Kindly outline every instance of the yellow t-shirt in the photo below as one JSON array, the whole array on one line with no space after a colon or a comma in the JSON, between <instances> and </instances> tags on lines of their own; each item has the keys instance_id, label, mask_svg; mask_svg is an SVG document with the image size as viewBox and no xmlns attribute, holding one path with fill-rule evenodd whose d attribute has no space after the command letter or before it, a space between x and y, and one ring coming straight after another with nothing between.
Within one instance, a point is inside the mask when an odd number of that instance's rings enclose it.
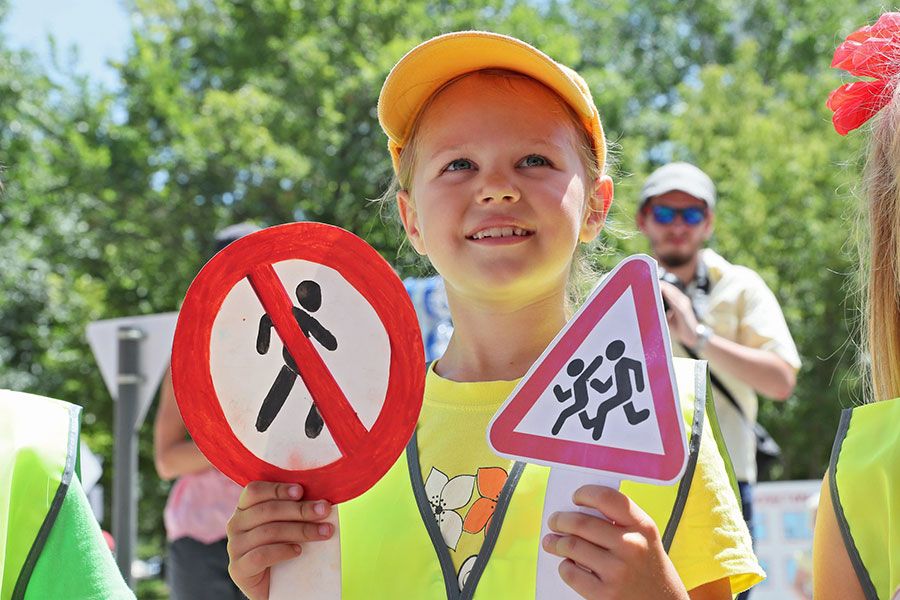
<instances>
[{"instance_id":1,"label":"yellow t-shirt","mask_svg":"<svg viewBox=\"0 0 900 600\"><path fill-rule=\"evenodd\" d=\"M519 381L456 382L441 378L431 368L427 375L423 406L417 431L420 466L428 500L456 569L459 581L464 582L481 547L497 498L513 463L495 455L487 445L486 430L490 419ZM730 578L735 593L762 581L764 575L753 554L749 535L708 424L702 439L701 450L694 479L670 555L679 574L688 589L726 577Z\"/></svg>"},{"instance_id":2,"label":"yellow t-shirt","mask_svg":"<svg viewBox=\"0 0 900 600\"><path fill-rule=\"evenodd\" d=\"M512 381L461 383L441 378L431 368L427 376L423 406L417 430L420 463L425 491L456 569L458 582L464 583L485 538L485 531L513 462L497 456L487 445L486 432L489 421L518 382Z\"/></svg>"}]
</instances>

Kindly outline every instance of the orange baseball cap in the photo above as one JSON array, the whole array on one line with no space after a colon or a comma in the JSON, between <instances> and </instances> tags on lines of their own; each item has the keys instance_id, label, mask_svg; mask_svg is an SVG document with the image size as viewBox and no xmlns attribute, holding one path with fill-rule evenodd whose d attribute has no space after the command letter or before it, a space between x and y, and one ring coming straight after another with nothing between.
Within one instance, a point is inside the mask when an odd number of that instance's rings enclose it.
<instances>
[{"instance_id":1,"label":"orange baseball cap","mask_svg":"<svg viewBox=\"0 0 900 600\"><path fill-rule=\"evenodd\" d=\"M509 36L484 31L462 31L437 36L413 48L393 67L382 88L378 103L379 122L386 135L395 173L399 172L399 157L408 140L412 127L429 98L449 81L464 74L486 69L501 69L520 73L538 81L557 93L575 112L590 135L599 166L604 164L606 152L604 135L598 112L587 84L575 71L559 63L527 43Z\"/></svg>"}]
</instances>

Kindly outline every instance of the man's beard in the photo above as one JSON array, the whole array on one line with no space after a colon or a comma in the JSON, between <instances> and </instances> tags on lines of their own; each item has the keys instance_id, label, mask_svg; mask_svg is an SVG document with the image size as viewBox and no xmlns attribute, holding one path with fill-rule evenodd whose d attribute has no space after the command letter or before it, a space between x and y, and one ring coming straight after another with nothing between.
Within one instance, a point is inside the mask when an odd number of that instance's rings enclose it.
<instances>
[{"instance_id":1,"label":"man's beard","mask_svg":"<svg viewBox=\"0 0 900 600\"><path fill-rule=\"evenodd\" d=\"M658 259L662 266L668 269L679 268L691 262L696 255L696 253L670 253L663 255L658 255Z\"/></svg>"}]
</instances>

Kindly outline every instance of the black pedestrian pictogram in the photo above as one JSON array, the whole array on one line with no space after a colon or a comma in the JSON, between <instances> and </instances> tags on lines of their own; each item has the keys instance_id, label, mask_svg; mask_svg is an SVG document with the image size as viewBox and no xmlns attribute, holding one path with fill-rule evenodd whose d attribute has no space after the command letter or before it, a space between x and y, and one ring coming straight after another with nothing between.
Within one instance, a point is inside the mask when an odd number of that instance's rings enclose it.
<instances>
[{"instance_id":1,"label":"black pedestrian pictogram","mask_svg":"<svg viewBox=\"0 0 900 600\"><path fill-rule=\"evenodd\" d=\"M613 377L607 380L602 391L609 389L612 385L614 377L615 393L612 397L602 401L599 406L595 416L591 419L582 419L582 423L590 423L593 429L592 438L598 441L602 436L607 416L615 408L622 406L629 424L636 425L646 420L650 415L650 409L636 410L632 398L634 391L643 392L645 386L642 363L629 357L624 357L625 343L621 340L615 340L608 345L605 354L606 358L615 362ZM592 380L591 385L601 392L601 386L593 384L598 380ZM632 387L632 373L634 378L634 387Z\"/></svg>"},{"instance_id":2,"label":"black pedestrian pictogram","mask_svg":"<svg viewBox=\"0 0 900 600\"><path fill-rule=\"evenodd\" d=\"M565 402L574 395L575 403L563 410L551 430L554 435L558 435L565 421L577 413L584 430L592 431L592 438L596 441L602 437L608 414L617 407L622 406L629 424L636 425L650 417L650 409L637 410L632 399L634 392L643 392L645 387L642 362L624 356L625 344L622 340L615 340L606 347L605 357L614 363L612 376L603 381L592 376L603 363L603 356L598 356L585 368L583 360L575 357L567 366L567 372L571 377L576 377L571 390L565 390L559 385L554 386L554 394L559 402ZM588 411L588 385L602 395L615 386L615 392L612 397L601 401L593 418ZM632 375L635 381L632 387Z\"/></svg>"},{"instance_id":3,"label":"black pedestrian pictogram","mask_svg":"<svg viewBox=\"0 0 900 600\"><path fill-rule=\"evenodd\" d=\"M292 307L293 315L298 325L307 338L315 338L326 350L333 351L337 349L337 341L331 332L309 313L316 312L321 306L321 287L315 281L304 280L296 287L296 296L301 308ZM285 362L262 403L256 422L256 431L265 432L279 413L300 374L297 366L286 345L283 350L283 358ZM262 355L267 353L270 346L271 330L273 326L271 317L267 313L261 316L256 344L257 352ZM313 401L305 423L305 434L312 439L318 437L325 423Z\"/></svg>"},{"instance_id":4,"label":"black pedestrian pictogram","mask_svg":"<svg viewBox=\"0 0 900 600\"><path fill-rule=\"evenodd\" d=\"M557 400L561 402L565 402L574 395L575 402L561 413L551 430L553 435L558 435L563 425L568 418L578 413L583 425L587 429L591 427L587 413L585 409L588 403L588 382L602 393L610 388L595 387L595 382L599 383L598 379L592 379L593 375L603 362L603 356L597 356L585 369L584 360L576 358L567 365L567 372L571 377L576 377L571 390L564 390L559 384L555 385L553 390Z\"/></svg>"}]
</instances>

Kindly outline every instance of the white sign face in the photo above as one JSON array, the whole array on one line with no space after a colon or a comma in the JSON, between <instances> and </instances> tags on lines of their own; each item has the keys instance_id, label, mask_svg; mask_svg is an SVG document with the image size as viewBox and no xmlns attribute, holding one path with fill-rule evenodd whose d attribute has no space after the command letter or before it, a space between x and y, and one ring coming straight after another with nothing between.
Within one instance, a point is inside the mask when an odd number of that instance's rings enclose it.
<instances>
[{"instance_id":1,"label":"white sign face","mask_svg":"<svg viewBox=\"0 0 900 600\"><path fill-rule=\"evenodd\" d=\"M223 412L235 435L254 455L286 470L307 470L336 462L342 455L314 405L312 397L299 374L303 367L296 364L288 353L249 282L245 279L237 283L226 296L213 324L210 340L210 374ZM303 260L287 260L273 264L273 268L294 306L294 316L367 430L373 426L382 409L387 392L391 355L389 338L376 312L356 290L335 270L317 263Z\"/></svg>"},{"instance_id":2,"label":"white sign face","mask_svg":"<svg viewBox=\"0 0 900 600\"><path fill-rule=\"evenodd\" d=\"M104 381L113 399L118 399L118 350L119 346L118 331L124 327L132 327L140 330L144 336L140 341L140 348L138 354L138 368L142 379L139 389L137 427L142 423L156 393L159 383L169 364L178 312L111 319L94 322L87 326L86 333L89 344L98 363Z\"/></svg>"},{"instance_id":3,"label":"white sign face","mask_svg":"<svg viewBox=\"0 0 900 600\"><path fill-rule=\"evenodd\" d=\"M613 305L582 342L564 368L553 379L550 387L542 393L515 431L540 436L585 443L598 443L602 446L662 455L663 448L644 362L644 350L639 331L633 293L629 288Z\"/></svg>"}]
</instances>

